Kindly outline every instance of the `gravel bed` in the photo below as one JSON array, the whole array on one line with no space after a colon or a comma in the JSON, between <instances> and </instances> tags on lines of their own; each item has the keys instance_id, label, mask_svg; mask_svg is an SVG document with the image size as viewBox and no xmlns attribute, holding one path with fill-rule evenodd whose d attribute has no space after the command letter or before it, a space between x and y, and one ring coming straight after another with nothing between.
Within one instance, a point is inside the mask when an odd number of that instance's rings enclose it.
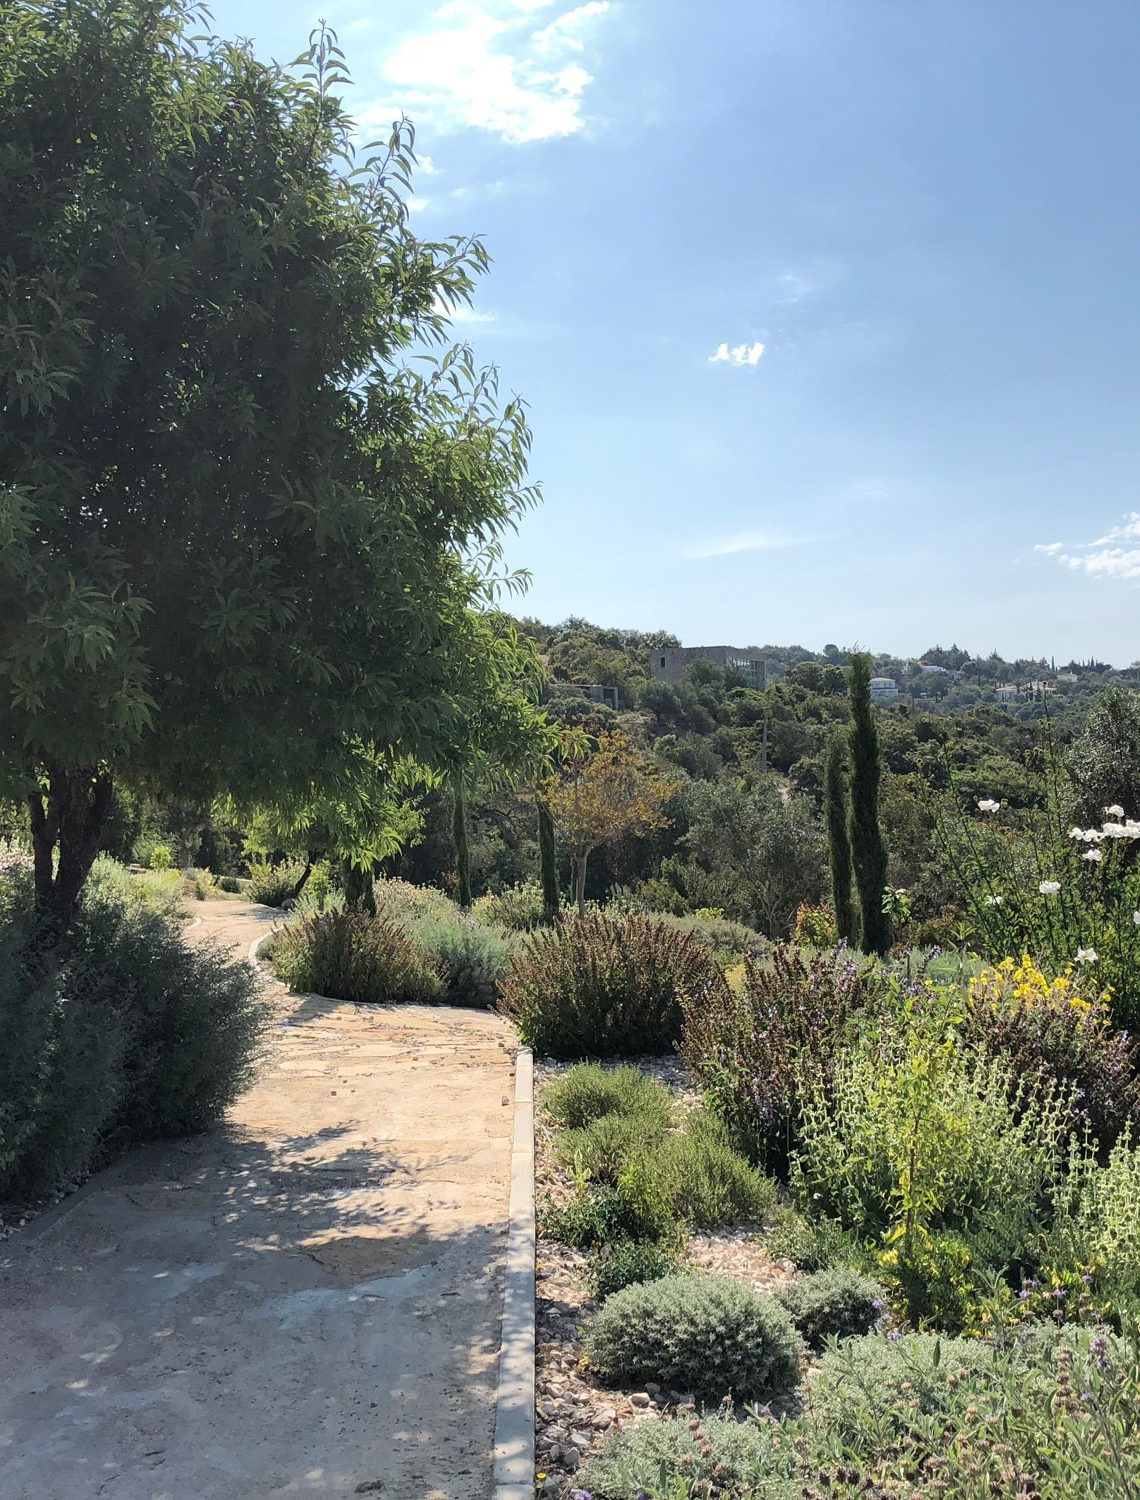
<instances>
[{"instance_id":1,"label":"gravel bed","mask_svg":"<svg viewBox=\"0 0 1140 1500\"><path fill-rule=\"evenodd\" d=\"M599 1387L584 1364L583 1351L586 1330L597 1306L584 1285L585 1255L546 1236L540 1225L537 1238L536 1297L536 1492L540 1495L570 1496L578 1468L601 1447L611 1432L693 1407L691 1395L649 1383L640 1391L620 1391ZM795 1268L788 1261L773 1261L751 1227L731 1227L692 1234L682 1254L683 1263L701 1271L735 1277L761 1292L791 1278ZM548 1200L563 1202L573 1193L573 1183L554 1161L552 1144L555 1132L541 1107L542 1089L573 1064L536 1061L536 1198L539 1209ZM640 1070L666 1085L682 1108L697 1106L701 1097L683 1065L673 1056L635 1060Z\"/></svg>"}]
</instances>

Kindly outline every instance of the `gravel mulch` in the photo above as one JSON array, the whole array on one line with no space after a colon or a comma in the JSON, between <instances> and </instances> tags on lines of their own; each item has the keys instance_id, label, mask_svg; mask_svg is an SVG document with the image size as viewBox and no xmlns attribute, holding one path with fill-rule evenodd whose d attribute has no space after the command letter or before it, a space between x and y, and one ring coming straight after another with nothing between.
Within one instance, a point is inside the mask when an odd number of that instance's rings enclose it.
<instances>
[{"instance_id":1,"label":"gravel mulch","mask_svg":"<svg viewBox=\"0 0 1140 1500\"><path fill-rule=\"evenodd\" d=\"M550 1238L539 1226L537 1242L536 1299L537 1323L536 1368L536 1490L539 1495L568 1496L573 1490L575 1473L614 1431L670 1415L691 1405L691 1395L648 1383L642 1391L615 1391L598 1386L585 1366L583 1351L586 1330L598 1304L590 1297L584 1281L586 1256ZM735 1277L761 1292L789 1279L795 1270L789 1261L774 1261L757 1238L755 1226L693 1233L682 1252L683 1263L701 1271ZM566 1201L573 1192L573 1182L556 1163L552 1148L555 1131L541 1109L542 1089L572 1065L538 1062L535 1068L537 1097L535 1174L537 1203ZM674 1057L638 1060L641 1070L666 1085L682 1108L698 1105L701 1097L683 1065Z\"/></svg>"}]
</instances>

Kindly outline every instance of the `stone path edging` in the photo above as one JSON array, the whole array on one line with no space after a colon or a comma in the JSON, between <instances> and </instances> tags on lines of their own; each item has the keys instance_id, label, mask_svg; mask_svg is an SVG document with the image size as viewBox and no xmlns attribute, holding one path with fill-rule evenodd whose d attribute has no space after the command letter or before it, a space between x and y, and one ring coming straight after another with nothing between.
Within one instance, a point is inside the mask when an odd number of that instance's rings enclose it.
<instances>
[{"instance_id":1,"label":"stone path edging","mask_svg":"<svg viewBox=\"0 0 1140 1500\"><path fill-rule=\"evenodd\" d=\"M508 1234L494 1445L494 1500L533 1500L535 1465L534 1432L535 1388L535 1236L533 1055L530 1048L521 1047L516 1055L514 1111Z\"/></svg>"}]
</instances>

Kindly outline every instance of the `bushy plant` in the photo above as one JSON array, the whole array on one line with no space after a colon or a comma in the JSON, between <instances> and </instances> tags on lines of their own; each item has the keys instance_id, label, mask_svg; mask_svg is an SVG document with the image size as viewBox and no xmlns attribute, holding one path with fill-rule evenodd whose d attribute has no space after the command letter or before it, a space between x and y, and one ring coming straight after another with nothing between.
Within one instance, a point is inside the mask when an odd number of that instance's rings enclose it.
<instances>
[{"instance_id":1,"label":"bushy plant","mask_svg":"<svg viewBox=\"0 0 1140 1500\"><path fill-rule=\"evenodd\" d=\"M618 1179L628 1191L665 1204L670 1216L692 1227L708 1228L748 1221L759 1221L775 1202L775 1184L732 1148L724 1125L701 1110L690 1115L682 1129L640 1144L633 1149Z\"/></svg>"},{"instance_id":2,"label":"bushy plant","mask_svg":"<svg viewBox=\"0 0 1140 1500\"><path fill-rule=\"evenodd\" d=\"M589 912L582 916L566 916L556 930L533 933L509 962L502 981L501 1011L517 1024L522 1040L543 1054L559 1057L658 1054L672 1050L680 1037L683 1000L695 1010L713 1003L727 985L709 952L695 937L679 933L653 918Z\"/></svg>"},{"instance_id":3,"label":"bushy plant","mask_svg":"<svg viewBox=\"0 0 1140 1500\"><path fill-rule=\"evenodd\" d=\"M374 894L377 910L405 922L429 918L441 921L456 921L460 915L460 907L443 891L431 885L419 885L397 878L385 878L374 881Z\"/></svg>"},{"instance_id":4,"label":"bushy plant","mask_svg":"<svg viewBox=\"0 0 1140 1500\"><path fill-rule=\"evenodd\" d=\"M653 1115L609 1113L580 1128L559 1132L554 1147L556 1156L562 1165L576 1176L598 1183L616 1183L629 1164L631 1158L652 1148L660 1138L663 1126Z\"/></svg>"},{"instance_id":5,"label":"bushy plant","mask_svg":"<svg viewBox=\"0 0 1140 1500\"><path fill-rule=\"evenodd\" d=\"M966 1028L990 1054L1008 1059L1013 1079L1038 1073L1060 1085L1073 1084L1071 1128L1075 1134L1091 1133L1104 1156L1127 1127L1140 1134L1140 1045L1130 1034L1113 1029L1111 999L1084 975L1070 970L1050 980L1027 954L1018 959L1007 958L970 980L967 989Z\"/></svg>"},{"instance_id":6,"label":"bushy plant","mask_svg":"<svg viewBox=\"0 0 1140 1500\"><path fill-rule=\"evenodd\" d=\"M441 989L440 976L398 920L386 914L371 915L355 910L329 911L314 917L297 917L277 933L269 955L274 972L289 988L349 1001L386 1003L438 1001Z\"/></svg>"},{"instance_id":7,"label":"bushy plant","mask_svg":"<svg viewBox=\"0 0 1140 1500\"><path fill-rule=\"evenodd\" d=\"M541 885L536 881L528 881L477 897L472 904L471 913L481 923L515 932L531 931L545 924L546 918Z\"/></svg>"},{"instance_id":8,"label":"bushy plant","mask_svg":"<svg viewBox=\"0 0 1140 1500\"><path fill-rule=\"evenodd\" d=\"M268 1019L250 966L202 947L185 945L174 921L146 905L128 882L105 872L91 881L65 947L46 955L34 942L30 883L0 879L0 1073L0 1196L23 1199L39 1196L88 1172L113 1152L139 1140L191 1132L213 1125L249 1080Z\"/></svg>"},{"instance_id":9,"label":"bushy plant","mask_svg":"<svg viewBox=\"0 0 1140 1500\"><path fill-rule=\"evenodd\" d=\"M773 1207L763 1240L772 1259L791 1261L800 1272L811 1273L832 1267L849 1265L856 1254L852 1234L835 1221L822 1216L810 1219L789 1204L779 1203Z\"/></svg>"},{"instance_id":10,"label":"bushy plant","mask_svg":"<svg viewBox=\"0 0 1140 1500\"><path fill-rule=\"evenodd\" d=\"M643 1423L616 1433L579 1474L580 1492L596 1500L726 1500L730 1497L753 1497L757 1500L799 1500L802 1482L798 1456L792 1441L777 1422L736 1421L730 1413Z\"/></svg>"},{"instance_id":11,"label":"bushy plant","mask_svg":"<svg viewBox=\"0 0 1140 1500\"><path fill-rule=\"evenodd\" d=\"M814 1349L821 1349L829 1338L847 1338L869 1333L887 1312L887 1293L879 1283L850 1267L839 1267L797 1277L776 1289L774 1295L791 1317L794 1324L809 1346Z\"/></svg>"},{"instance_id":12,"label":"bushy plant","mask_svg":"<svg viewBox=\"0 0 1140 1500\"><path fill-rule=\"evenodd\" d=\"M170 870L173 864L173 851L169 845L162 843L156 843L151 846L147 862L149 869L156 871Z\"/></svg>"},{"instance_id":13,"label":"bushy plant","mask_svg":"<svg viewBox=\"0 0 1140 1500\"><path fill-rule=\"evenodd\" d=\"M94 891L101 894L110 894L119 902L151 909L171 919L179 919L188 915L182 873L169 868L160 870L130 871L125 866L105 855L99 855L94 863L89 880Z\"/></svg>"},{"instance_id":14,"label":"bushy plant","mask_svg":"<svg viewBox=\"0 0 1140 1500\"><path fill-rule=\"evenodd\" d=\"M628 1287L605 1300L589 1333L586 1349L590 1365L602 1381L638 1388L650 1380L712 1403L729 1394L738 1400L752 1400L796 1384L803 1347L787 1313L774 1301L729 1278L682 1274Z\"/></svg>"},{"instance_id":15,"label":"bushy plant","mask_svg":"<svg viewBox=\"0 0 1140 1500\"><path fill-rule=\"evenodd\" d=\"M664 1087L633 1066L621 1065L611 1067L585 1063L576 1065L546 1086L542 1096L542 1105L556 1125L569 1130L579 1129L607 1115L637 1115L656 1123L662 1130L669 1127L673 1112L670 1096Z\"/></svg>"},{"instance_id":16,"label":"bushy plant","mask_svg":"<svg viewBox=\"0 0 1140 1500\"><path fill-rule=\"evenodd\" d=\"M621 1241L669 1241L675 1238L678 1227L669 1215L667 1207L661 1200L629 1192L621 1182L606 1187L583 1183L565 1204L545 1203L540 1210L540 1221L545 1232L558 1241L579 1249L588 1250Z\"/></svg>"},{"instance_id":17,"label":"bushy plant","mask_svg":"<svg viewBox=\"0 0 1140 1500\"><path fill-rule=\"evenodd\" d=\"M464 1007L490 1009L497 1000L499 979L514 946L512 939L503 931L463 918L448 920L435 917L424 917L407 922L407 931L430 958L440 974L442 985L440 1000L445 1004Z\"/></svg>"},{"instance_id":18,"label":"bushy plant","mask_svg":"<svg viewBox=\"0 0 1140 1500\"><path fill-rule=\"evenodd\" d=\"M739 985L725 985L686 1002L681 1054L703 1086L711 1108L725 1121L735 1141L768 1170L785 1177L797 1133L799 1078L806 1060L811 1059L826 1071L851 1021L881 988L880 972L841 948L809 957L794 945L776 946L767 965L746 961Z\"/></svg>"},{"instance_id":19,"label":"bushy plant","mask_svg":"<svg viewBox=\"0 0 1140 1500\"><path fill-rule=\"evenodd\" d=\"M1127 1130L1113 1147L1104 1165L1099 1164L1088 1150L1075 1140L1071 1146L1067 1172L1057 1185L1047 1258L1061 1267L1088 1268L1100 1287L1115 1300L1140 1311L1140 1150Z\"/></svg>"},{"instance_id":20,"label":"bushy plant","mask_svg":"<svg viewBox=\"0 0 1140 1500\"><path fill-rule=\"evenodd\" d=\"M592 1296L600 1301L630 1285L649 1282L677 1272L677 1257L670 1247L650 1240L635 1241L620 1240L602 1246L591 1253L587 1262L586 1281Z\"/></svg>"},{"instance_id":21,"label":"bushy plant","mask_svg":"<svg viewBox=\"0 0 1140 1500\"><path fill-rule=\"evenodd\" d=\"M284 861L276 864L264 859L252 858L248 861L250 874L247 893L249 901L275 908L281 908L293 898L293 893L304 872L304 865L296 861Z\"/></svg>"},{"instance_id":22,"label":"bushy plant","mask_svg":"<svg viewBox=\"0 0 1140 1500\"><path fill-rule=\"evenodd\" d=\"M833 948L838 944L840 937L835 910L827 901L816 904L801 903L796 913L792 940L797 946L821 949Z\"/></svg>"},{"instance_id":23,"label":"bushy plant","mask_svg":"<svg viewBox=\"0 0 1140 1500\"><path fill-rule=\"evenodd\" d=\"M230 875L223 875L218 877L216 882L218 890L227 894L240 894L243 890L243 882L237 877Z\"/></svg>"},{"instance_id":24,"label":"bushy plant","mask_svg":"<svg viewBox=\"0 0 1140 1500\"><path fill-rule=\"evenodd\" d=\"M694 935L708 948L714 959L721 968L727 968L751 958L758 962L765 960L772 950L772 941L752 928L719 915L709 914L715 909L707 908L688 915L657 917L681 932Z\"/></svg>"}]
</instances>

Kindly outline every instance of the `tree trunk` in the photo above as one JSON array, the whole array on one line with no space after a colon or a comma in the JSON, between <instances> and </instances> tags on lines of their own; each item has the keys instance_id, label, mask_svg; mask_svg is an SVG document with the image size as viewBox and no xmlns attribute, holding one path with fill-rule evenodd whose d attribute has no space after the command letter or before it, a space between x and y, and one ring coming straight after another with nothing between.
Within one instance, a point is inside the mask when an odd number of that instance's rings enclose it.
<instances>
[{"instance_id":1,"label":"tree trunk","mask_svg":"<svg viewBox=\"0 0 1140 1500\"><path fill-rule=\"evenodd\" d=\"M307 856L306 863L301 875L291 891L289 901L296 901L300 896L310 876L314 862L314 854L310 851Z\"/></svg>"},{"instance_id":2,"label":"tree trunk","mask_svg":"<svg viewBox=\"0 0 1140 1500\"><path fill-rule=\"evenodd\" d=\"M560 896L554 821L545 803L539 799L537 804L538 820L538 838L544 913L547 921L552 924L558 919Z\"/></svg>"},{"instance_id":3,"label":"tree trunk","mask_svg":"<svg viewBox=\"0 0 1140 1500\"><path fill-rule=\"evenodd\" d=\"M34 856L35 905L41 929L50 943L64 936L75 915L84 886L99 849L100 839L111 810L113 785L111 771L106 768L66 768L47 762L41 786L28 797Z\"/></svg>"},{"instance_id":4,"label":"tree trunk","mask_svg":"<svg viewBox=\"0 0 1140 1500\"><path fill-rule=\"evenodd\" d=\"M472 904L471 870L468 837L466 791L462 778L457 776L453 784L453 811L452 830L458 880L458 898L460 907L466 911Z\"/></svg>"},{"instance_id":5,"label":"tree trunk","mask_svg":"<svg viewBox=\"0 0 1140 1500\"><path fill-rule=\"evenodd\" d=\"M889 927L883 906L888 864L888 855L879 820L879 792L882 766L881 755L870 695L870 658L864 653L856 653L851 659L850 702L852 720L849 731L851 773L850 780L850 837L852 864L860 907L860 944L864 953L885 956L889 947Z\"/></svg>"},{"instance_id":6,"label":"tree trunk","mask_svg":"<svg viewBox=\"0 0 1140 1500\"><path fill-rule=\"evenodd\" d=\"M578 913L580 917L585 914L585 889L588 854L575 856L575 894Z\"/></svg>"}]
</instances>

